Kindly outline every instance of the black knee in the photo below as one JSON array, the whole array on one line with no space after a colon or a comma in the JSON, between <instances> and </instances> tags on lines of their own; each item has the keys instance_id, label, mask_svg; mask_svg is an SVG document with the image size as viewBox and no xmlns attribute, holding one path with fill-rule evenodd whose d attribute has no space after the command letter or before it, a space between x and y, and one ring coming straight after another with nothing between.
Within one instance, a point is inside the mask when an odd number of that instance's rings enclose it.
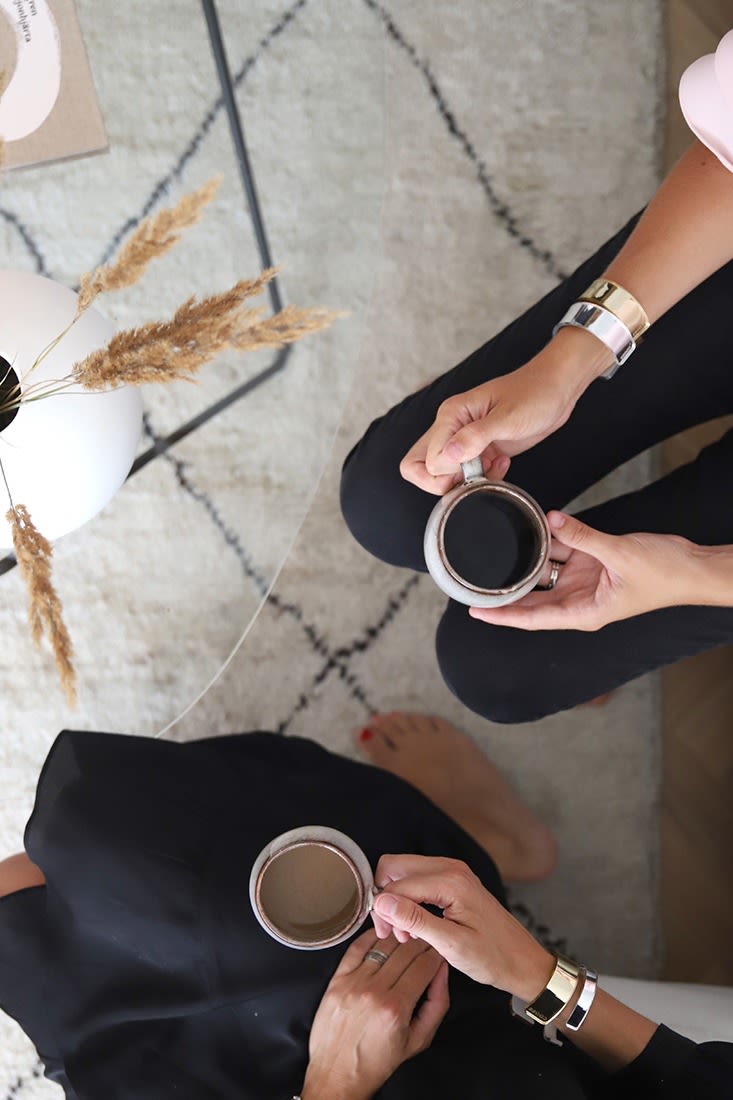
<instances>
[{"instance_id":1,"label":"black knee","mask_svg":"<svg viewBox=\"0 0 733 1100\"><path fill-rule=\"evenodd\" d=\"M423 571L425 567L422 546L424 528L435 499L403 480L399 468L404 447L396 445L385 431L375 435L375 424L349 454L343 466L340 487L340 505L344 520L352 535L367 551L388 564Z\"/></svg>"},{"instance_id":2,"label":"black knee","mask_svg":"<svg viewBox=\"0 0 733 1100\"><path fill-rule=\"evenodd\" d=\"M503 627L492 626L469 617L467 609L452 603L439 624L436 636L436 651L441 672L448 687L466 707L492 722L514 724L535 721L573 706L581 701L582 685L576 675L568 679L567 670L557 666L553 658L549 633L540 635Z\"/></svg>"}]
</instances>

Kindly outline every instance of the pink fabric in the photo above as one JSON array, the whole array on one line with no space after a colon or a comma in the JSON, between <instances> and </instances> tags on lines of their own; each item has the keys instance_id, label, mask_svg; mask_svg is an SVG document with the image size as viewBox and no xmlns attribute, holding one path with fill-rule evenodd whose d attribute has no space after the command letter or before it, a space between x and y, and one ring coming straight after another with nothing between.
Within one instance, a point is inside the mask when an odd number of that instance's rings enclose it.
<instances>
[{"instance_id":1,"label":"pink fabric","mask_svg":"<svg viewBox=\"0 0 733 1100\"><path fill-rule=\"evenodd\" d=\"M718 158L729 170L733 171L733 30L726 34L719 44L715 54L706 55L693 63L682 76L679 89L680 103L685 119L693 132Z\"/></svg>"}]
</instances>

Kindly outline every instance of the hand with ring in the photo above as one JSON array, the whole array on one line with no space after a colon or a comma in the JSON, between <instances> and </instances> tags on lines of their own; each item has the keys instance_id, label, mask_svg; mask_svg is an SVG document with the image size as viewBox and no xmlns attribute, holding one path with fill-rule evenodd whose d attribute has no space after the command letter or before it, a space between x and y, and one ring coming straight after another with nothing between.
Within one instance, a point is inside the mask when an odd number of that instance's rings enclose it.
<instances>
[{"instance_id":1,"label":"hand with ring","mask_svg":"<svg viewBox=\"0 0 733 1100\"><path fill-rule=\"evenodd\" d=\"M561 630L595 631L610 623L669 606L705 602L704 562L716 549L700 547L675 535L643 533L612 535L593 529L574 517L553 510L547 517L553 537L546 576L538 588L511 605L495 608L471 608L469 614L474 618L493 624L528 630Z\"/></svg>"},{"instance_id":2,"label":"hand with ring","mask_svg":"<svg viewBox=\"0 0 733 1100\"><path fill-rule=\"evenodd\" d=\"M301 1100L366 1100L374 1095L402 1063L429 1047L449 1007L448 966L432 948L419 939L400 944L393 936L380 940L373 929L353 941L344 955L323 996L312 1025L309 1047L310 1058ZM417 1003L426 992L426 998L416 1014Z\"/></svg>"}]
</instances>

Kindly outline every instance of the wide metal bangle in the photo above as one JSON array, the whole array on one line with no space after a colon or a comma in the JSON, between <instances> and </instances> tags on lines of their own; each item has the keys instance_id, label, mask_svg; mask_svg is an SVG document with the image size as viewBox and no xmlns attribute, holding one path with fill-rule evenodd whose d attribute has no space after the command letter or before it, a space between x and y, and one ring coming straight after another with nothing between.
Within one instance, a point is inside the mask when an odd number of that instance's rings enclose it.
<instances>
[{"instance_id":1,"label":"wide metal bangle","mask_svg":"<svg viewBox=\"0 0 733 1100\"><path fill-rule=\"evenodd\" d=\"M594 281L587 290L579 296L579 300L591 303L603 307L615 315L629 330L634 340L638 344L650 325L647 314L635 297L618 284L606 278L599 278Z\"/></svg>"},{"instance_id":2,"label":"wide metal bangle","mask_svg":"<svg viewBox=\"0 0 733 1100\"><path fill-rule=\"evenodd\" d=\"M598 974L588 967L585 971L585 980L579 998L566 1023L567 1028L576 1032L584 1022L594 1000L597 987Z\"/></svg>"},{"instance_id":3,"label":"wide metal bangle","mask_svg":"<svg viewBox=\"0 0 733 1100\"><path fill-rule=\"evenodd\" d=\"M545 988L534 1001L524 1009L525 1015L534 1022L545 1025L556 1019L567 1005L576 991L582 970L575 962L561 955L556 955L556 966Z\"/></svg>"},{"instance_id":4,"label":"wide metal bangle","mask_svg":"<svg viewBox=\"0 0 733 1100\"><path fill-rule=\"evenodd\" d=\"M553 337L562 327L573 327L585 329L602 342L613 354L615 363L600 376L606 379L612 378L616 371L630 356L636 348L636 343L629 328L613 313L604 307L589 302L577 301L572 305L553 329Z\"/></svg>"}]
</instances>

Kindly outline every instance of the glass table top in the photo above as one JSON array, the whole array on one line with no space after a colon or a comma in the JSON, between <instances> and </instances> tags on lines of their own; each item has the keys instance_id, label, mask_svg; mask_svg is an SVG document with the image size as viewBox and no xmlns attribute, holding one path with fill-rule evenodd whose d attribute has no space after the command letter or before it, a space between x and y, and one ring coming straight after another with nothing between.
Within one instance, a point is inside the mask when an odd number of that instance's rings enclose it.
<instances>
[{"instance_id":1,"label":"glass table top","mask_svg":"<svg viewBox=\"0 0 733 1100\"><path fill-rule=\"evenodd\" d=\"M156 7L150 25L133 26L126 5L79 0L77 8L109 140L107 154L5 173L0 192L0 267L40 274L74 288L82 274L109 259L143 219L214 176L221 176L220 190L201 221L133 287L98 299L96 306L120 328L168 317L189 295L207 295L260 272L269 259L282 266L274 292L282 302L345 311L328 332L307 337L286 352L226 353L202 369L198 382L143 387L143 426L136 465L122 488L94 519L55 543L53 574L73 643L78 680L78 709L68 712L49 651L35 651L27 628L25 591L17 567L0 574L0 666L3 670L5 719L17 735L46 725L49 738L63 725L158 734L206 690L252 623L295 538L323 470L358 364L379 249L383 177L383 32L365 8L359 51L348 50L348 63L332 63L340 54L339 2L243 5L235 0L218 0L216 12L249 163L245 165L226 102L227 82L216 56L216 31L198 0ZM296 32L298 49L286 48ZM355 153L361 170L352 176Z\"/></svg>"}]
</instances>

